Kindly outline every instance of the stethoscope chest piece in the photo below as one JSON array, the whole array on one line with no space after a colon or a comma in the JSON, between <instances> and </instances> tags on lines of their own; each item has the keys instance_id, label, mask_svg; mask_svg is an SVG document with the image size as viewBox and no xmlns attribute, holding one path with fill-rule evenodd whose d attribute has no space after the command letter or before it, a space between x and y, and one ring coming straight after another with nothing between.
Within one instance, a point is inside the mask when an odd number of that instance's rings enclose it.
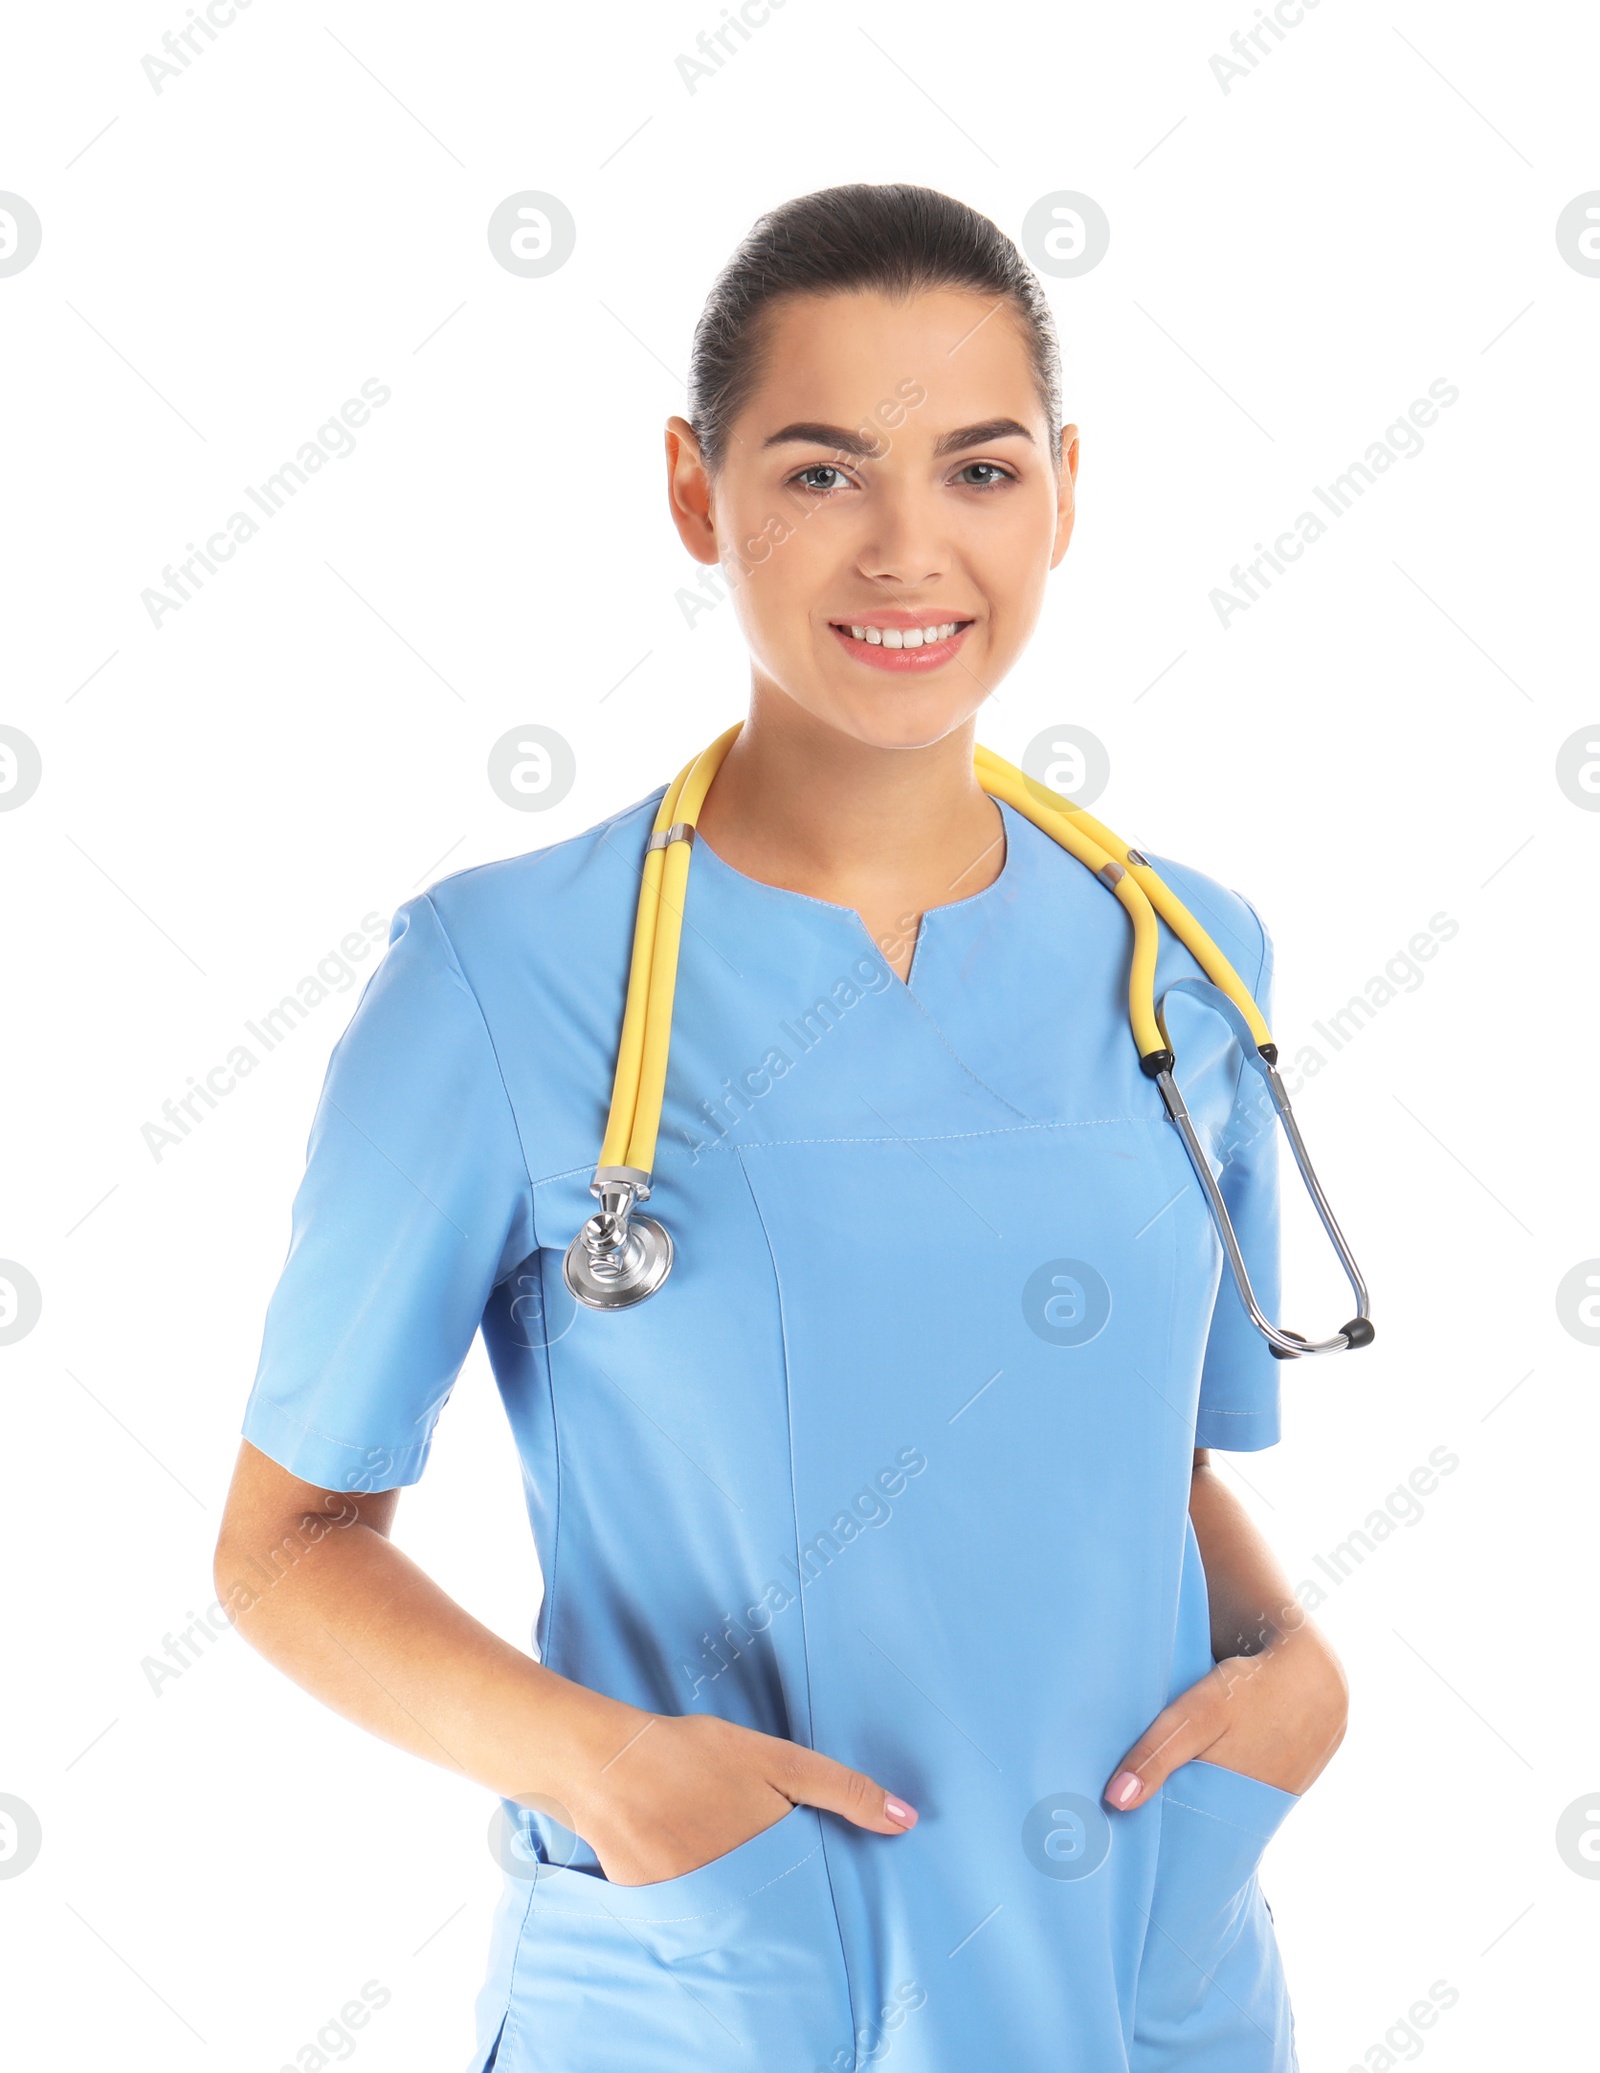
<instances>
[{"instance_id":1,"label":"stethoscope chest piece","mask_svg":"<svg viewBox=\"0 0 1600 2073\"><path fill-rule=\"evenodd\" d=\"M587 1220L564 1254L563 1279L572 1296L587 1307L605 1310L626 1308L649 1297L661 1286L673 1266L674 1248L668 1231L655 1219L635 1213L636 1205L649 1196L649 1176L638 1168L600 1167L590 1188L600 1201L600 1209Z\"/></svg>"}]
</instances>

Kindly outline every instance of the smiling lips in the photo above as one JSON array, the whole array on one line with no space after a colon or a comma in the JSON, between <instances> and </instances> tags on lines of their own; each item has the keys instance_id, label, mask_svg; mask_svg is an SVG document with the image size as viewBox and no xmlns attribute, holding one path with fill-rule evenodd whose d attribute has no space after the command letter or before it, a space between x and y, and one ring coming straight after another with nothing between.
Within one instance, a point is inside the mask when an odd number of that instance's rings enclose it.
<instances>
[{"instance_id":1,"label":"smiling lips","mask_svg":"<svg viewBox=\"0 0 1600 2073\"><path fill-rule=\"evenodd\" d=\"M973 621L959 618L936 620L929 615L906 612L875 612L856 620L830 623L832 631L854 658L869 667L903 673L924 671L939 667L954 656Z\"/></svg>"}]
</instances>

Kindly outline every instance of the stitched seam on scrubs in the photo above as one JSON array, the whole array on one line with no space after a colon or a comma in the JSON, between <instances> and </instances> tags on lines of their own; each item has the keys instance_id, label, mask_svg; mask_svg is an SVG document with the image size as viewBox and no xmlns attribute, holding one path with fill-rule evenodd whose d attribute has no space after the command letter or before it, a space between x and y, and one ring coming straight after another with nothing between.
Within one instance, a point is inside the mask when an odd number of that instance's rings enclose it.
<instances>
[{"instance_id":1,"label":"stitched seam on scrubs","mask_svg":"<svg viewBox=\"0 0 1600 2073\"><path fill-rule=\"evenodd\" d=\"M880 1144L890 1146L904 1144L958 1142L979 1138L1041 1130L1092 1128L1107 1124L1123 1124L1155 1129L1166 1124L1165 1115L1124 1115L1073 1119L1025 1120L1015 1125L996 1126L990 1130L917 1134L907 1133L867 1136L824 1136L774 1140L752 1139L741 1145L726 1142L700 1147L707 1156L742 1157L745 1153L807 1144ZM593 1173L592 1161L548 1174L533 1184L537 1190L564 1180Z\"/></svg>"},{"instance_id":2,"label":"stitched seam on scrubs","mask_svg":"<svg viewBox=\"0 0 1600 2073\"><path fill-rule=\"evenodd\" d=\"M379 1447L397 1466L423 1456L429 1447L431 1434L397 1448L387 1447L384 1443L367 1440L353 1442L310 1423L289 1410L278 1400L256 1388L251 1395L255 1402L266 1405L283 1420L286 1425L305 1435L352 1453L364 1454Z\"/></svg>"},{"instance_id":3,"label":"stitched seam on scrubs","mask_svg":"<svg viewBox=\"0 0 1600 2073\"><path fill-rule=\"evenodd\" d=\"M1264 926L1249 901L1240 894L1234 892L1233 897L1240 900L1255 921L1262 943L1256 977L1251 989L1252 997L1259 1002L1262 979L1266 966L1268 941ZM1228 1110L1222 1129L1222 1142L1226 1142L1238 1104L1247 1061L1242 1048ZM1214 937L1232 933L1207 903L1191 896L1184 902L1191 906L1202 906L1211 924L1210 932ZM1175 942L1193 968L1196 975L1202 978L1206 976L1193 955L1174 937ZM1161 860L1164 872L1178 869L1165 860ZM1207 1145L1212 1158L1218 1157L1216 1145ZM1181 1062L1174 1072L1181 1077ZM1152 852L1152 862L1157 861Z\"/></svg>"},{"instance_id":4,"label":"stitched seam on scrubs","mask_svg":"<svg viewBox=\"0 0 1600 2073\"><path fill-rule=\"evenodd\" d=\"M544 1263L538 1236L536 1198L526 1148L504 1070L482 1002L465 969L442 915L434 904L430 893L423 896L433 913L453 967L476 1008L502 1090L521 1160L528 1191L528 1223L534 1251L538 1253L542 1298ZM562 1480L559 1427L548 1343L542 1348L545 1383L550 1410L556 1486L552 1520L550 1573L545 1580L548 1604L545 1626L546 1657L553 1652L556 1617L556 1584L559 1565Z\"/></svg>"},{"instance_id":5,"label":"stitched seam on scrubs","mask_svg":"<svg viewBox=\"0 0 1600 2073\"><path fill-rule=\"evenodd\" d=\"M1032 861L1037 865L1044 854L1052 860L1046 871L1059 859L1074 861L1066 850L1007 801L995 797L994 801L1000 812L1007 845L1001 871L989 885L958 901L944 903L923 912L905 986L915 1000L922 1004L913 987L927 934L927 925L932 917L967 907L989 895L994 895L997 909L1007 902L1015 906L1018 895L1018 884L1023 874L1023 857L1029 853L1029 845L1036 842L1044 847L1031 851ZM1015 1104L1006 1101L1006 1105L1015 1109ZM996 1098L1005 1101L1005 1097L996 1094Z\"/></svg>"},{"instance_id":6,"label":"stitched seam on scrubs","mask_svg":"<svg viewBox=\"0 0 1600 2073\"><path fill-rule=\"evenodd\" d=\"M798 1494L795 1484L795 1456L791 1373L784 1292L775 1252L750 1176L740 1157L740 1169L767 1251L773 1279L773 1288L777 1311L780 1356L782 1363L785 1406L785 1431L788 1449L791 1508L797 1575L803 1571L803 1554L799 1524ZM805 1732L814 1747L815 1735L808 1626L803 1592L799 1600L801 1613L800 1626L806 1709Z\"/></svg>"},{"instance_id":7,"label":"stitched seam on scrubs","mask_svg":"<svg viewBox=\"0 0 1600 2073\"><path fill-rule=\"evenodd\" d=\"M1012 1113L1029 1121L1024 1111L992 1087L961 1058L924 1002L907 985L905 989L907 996L926 1020L938 1040L961 1070L995 1100Z\"/></svg>"},{"instance_id":8,"label":"stitched seam on scrubs","mask_svg":"<svg viewBox=\"0 0 1600 2073\"><path fill-rule=\"evenodd\" d=\"M1266 972L1272 945L1266 927L1258 911L1253 904L1246 896L1236 893L1235 897L1240 899L1254 919L1261 936L1262 948L1255 985L1258 990Z\"/></svg>"},{"instance_id":9,"label":"stitched seam on scrubs","mask_svg":"<svg viewBox=\"0 0 1600 2073\"><path fill-rule=\"evenodd\" d=\"M493 2064L498 2070L502 2057L502 2047L515 2042L517 2031L515 1990L518 1970L523 1954L524 1942L533 1913L537 1881L531 1883L523 1916L512 1950L511 1961L507 1976L506 2009L501 2028L493 2049Z\"/></svg>"},{"instance_id":10,"label":"stitched seam on scrubs","mask_svg":"<svg viewBox=\"0 0 1600 2073\"><path fill-rule=\"evenodd\" d=\"M528 1212L531 1233L534 1229L533 1184L527 1150L493 1034L476 989L465 971L456 947L442 916L432 900L431 892L420 896L432 913L452 966L476 1009L502 1090L529 1192Z\"/></svg>"},{"instance_id":11,"label":"stitched seam on scrubs","mask_svg":"<svg viewBox=\"0 0 1600 2073\"><path fill-rule=\"evenodd\" d=\"M1033 831L1033 824L1003 800L995 799L994 803L999 810L1005 846L1001 870L990 884L957 901L944 903L924 911L919 920L918 931L904 985L911 998L923 1005L914 987L918 966L923 960L924 945L929 939L929 921L935 915L968 907L989 895L994 895L997 909L1008 895L1014 903L1016 873L1012 867L1015 862L1020 869L1021 852L1016 830L1025 826ZM953 1055L957 1056L940 1029L939 1035ZM1016 1105L1007 1101L1006 1105L1015 1109Z\"/></svg>"},{"instance_id":12,"label":"stitched seam on scrubs","mask_svg":"<svg viewBox=\"0 0 1600 2073\"><path fill-rule=\"evenodd\" d=\"M1153 1128L1166 1122L1165 1116L1112 1115L1082 1119L1052 1119L1032 1121L980 1131L933 1133L896 1133L884 1136L836 1136L752 1141L741 1147L728 1147L743 1153L804 1144L883 1144L959 1142L979 1138L1047 1130L1093 1128L1108 1124L1124 1124Z\"/></svg>"},{"instance_id":13,"label":"stitched seam on scrubs","mask_svg":"<svg viewBox=\"0 0 1600 2073\"><path fill-rule=\"evenodd\" d=\"M707 842L704 847L727 872L759 893L770 896L776 901L802 900L825 911L857 922L870 947L881 957L882 952L857 910L842 903L832 902L786 887L780 887L752 877L717 854ZM1008 878L1012 851L1010 831L1008 827L1006 856L1001 871L990 884L963 898L924 911L929 913L966 908L1000 889L1002 879ZM1003 819L1008 810L1003 802L997 802L1001 807ZM664 792L664 786L656 795L657 802ZM908 993L910 986L897 980ZM1023 824L1024 816L1016 815L1018 822Z\"/></svg>"},{"instance_id":14,"label":"stitched seam on scrubs","mask_svg":"<svg viewBox=\"0 0 1600 2073\"><path fill-rule=\"evenodd\" d=\"M1179 1807L1264 1842L1269 1841L1274 1831L1261 1831L1248 1826L1244 1822L1230 1819L1207 1808L1198 1806L1169 1794L1165 1796L1166 1804ZM1265 1785L1266 1781L1250 1778L1248 1782ZM1247 1778L1250 1774L1236 1773Z\"/></svg>"},{"instance_id":15,"label":"stitched seam on scrubs","mask_svg":"<svg viewBox=\"0 0 1600 2073\"><path fill-rule=\"evenodd\" d=\"M1262 984L1266 969L1268 953L1268 940L1265 926L1251 903L1242 895L1236 894L1251 914L1261 935L1262 944L1256 977L1251 989L1252 995L1259 1005ZM1241 1050L1241 1059L1228 1120L1231 1124L1233 1110L1237 1107L1247 1062Z\"/></svg>"},{"instance_id":16,"label":"stitched seam on scrubs","mask_svg":"<svg viewBox=\"0 0 1600 2073\"><path fill-rule=\"evenodd\" d=\"M557 1640L558 1584L562 1535L564 1475L561 1446L561 1420L558 1413L553 1360L550 1346L547 1340L542 1347L544 1378L549 1409L555 1485L552 1513L549 1573L545 1579L544 1643L540 1653L545 1664L558 1655ZM541 1250L539 1268L542 1305L544 1282L544 1261Z\"/></svg>"},{"instance_id":17,"label":"stitched seam on scrubs","mask_svg":"<svg viewBox=\"0 0 1600 2073\"><path fill-rule=\"evenodd\" d=\"M992 1087L961 1058L926 1005L908 984L891 973L902 992L924 1018L939 1041L962 1072L1011 1113L1025 1117L1027 1113ZM717 861L759 891L785 899L803 899L832 913L845 913L854 918L871 948L882 958L882 953L857 911L786 888L775 887L738 872L719 857ZM959 901L950 902L926 911L919 925L918 943L913 952L913 970L928 914L965 907L994 893L1007 873L1004 864L1001 873L987 886ZM1006 833L1008 864L1012 856L1012 836L1008 826Z\"/></svg>"},{"instance_id":18,"label":"stitched seam on scrubs","mask_svg":"<svg viewBox=\"0 0 1600 2073\"><path fill-rule=\"evenodd\" d=\"M1203 1376L1206 1356L1209 1350L1210 1332L1208 1328L1206 1344L1201 1351L1202 1375L1201 1392L1196 1411L1197 1422L1226 1418L1264 1421L1271 1422L1271 1409L1258 1406L1242 1409L1231 1409L1210 1405L1205 1401ZM1263 982L1267 969L1271 945L1265 926L1251 903L1241 894L1236 894L1256 921L1261 937L1261 951L1252 994L1259 1004ZM1237 1110L1248 1061L1242 1051L1232 1100L1224 1127L1223 1141L1227 1142ZM1223 1284L1232 1282L1232 1269L1224 1256L1216 1302L1222 1301Z\"/></svg>"},{"instance_id":19,"label":"stitched seam on scrubs","mask_svg":"<svg viewBox=\"0 0 1600 2073\"><path fill-rule=\"evenodd\" d=\"M739 1147L740 1167L771 1263L778 1314L781 1353L783 1359L786 1423L788 1433L792 1516L794 1524L797 1576L802 1566L798 1495L795 1485L795 1459L790 1368L783 1289L775 1252L753 1183ZM851 2020L853 2040L859 2033L854 1988L824 1836L820 1844L830 1907L834 1921ZM816 1746L807 1611L802 1588L800 1599L800 1627L807 1714L807 1733L812 1747Z\"/></svg>"},{"instance_id":20,"label":"stitched seam on scrubs","mask_svg":"<svg viewBox=\"0 0 1600 2073\"><path fill-rule=\"evenodd\" d=\"M1176 1217L1165 1217L1170 1266L1167 1275L1167 1373L1173 1372L1178 1320L1179 1243ZM1173 1603L1173 1623L1169 1638L1167 1656L1169 1666L1176 1660L1177 1628L1183 1594L1183 1573L1186 1563L1188 1538L1192 1531L1192 1487L1184 1499L1178 1582ZM1134 2010L1137 2023L1138 1981L1146 1960L1152 1918L1148 1909L1140 1907L1144 1920L1134 1978ZM1162 1827L1158 1832L1158 1850L1152 1862L1152 1884L1146 1896L1154 1906L1156 1884L1159 1880L1159 1845L1170 1804L1181 1804L1164 1791L1160 1797ZM1196 1380L1195 1423L1189 1430L1190 1452L1197 1446L1199 1418L1203 1415L1198 1376ZM1210 1588L1196 1534L1195 1545L1202 1590L1209 1607ZM1228 1114L1229 1122L1237 1105L1239 1085L1246 1067L1242 1052ZM1186 1157L1177 1153L1186 1188L1193 1182ZM1160 1148L1168 1141L1164 1135L1155 1139L1157 1162L1163 1157ZM1200 1367L1203 1375L1205 1345L1200 1348ZM1222 1270L1225 1275L1230 1271L1224 1258ZM1206 1338L1209 1343L1210 1329L1208 1324Z\"/></svg>"},{"instance_id":21,"label":"stitched seam on scrubs","mask_svg":"<svg viewBox=\"0 0 1600 2073\"><path fill-rule=\"evenodd\" d=\"M1196 883L1199 873L1192 868L1152 850L1145 850L1145 854L1161 876L1170 883L1175 876L1187 882L1183 885L1172 884L1172 889L1189 909L1196 914L1225 955L1229 954L1227 938L1237 943L1236 919L1224 909L1214 905ZM1260 929L1260 919L1245 897L1233 891L1232 896L1245 906ZM1237 968L1238 959L1230 954L1230 960Z\"/></svg>"},{"instance_id":22,"label":"stitched seam on scrubs","mask_svg":"<svg viewBox=\"0 0 1600 2073\"><path fill-rule=\"evenodd\" d=\"M626 1911L614 1911L601 1904L601 1912L625 1927L630 1921L652 1926L664 1926L710 1920L746 1905L809 1863L822 1849L818 1842L802 1858L749 1893L736 1896L716 1907L685 1915L635 1915ZM591 1918L593 1910L565 1908L558 1905L541 1903L535 1912L550 1915ZM707 1868L713 1868L717 1860L712 1860ZM596 1880L597 1885L611 1882ZM583 1873L578 1876L590 1877L594 1875Z\"/></svg>"},{"instance_id":23,"label":"stitched seam on scrubs","mask_svg":"<svg viewBox=\"0 0 1600 2073\"><path fill-rule=\"evenodd\" d=\"M1190 1506L1192 1499L1192 1466L1189 1492L1184 1496L1177 1579L1172 1602L1172 1617L1166 1644L1167 1677L1170 1685L1172 1664L1176 1661L1178 1625L1181 1614L1188 1539L1193 1530ZM1170 1264L1165 1279L1167 1295L1165 1379L1174 1369L1173 1353L1177 1327L1178 1238L1176 1217L1164 1216ZM1152 1917L1149 1907L1137 1902L1142 1920L1138 1952L1132 1976L1132 2015L1136 2024L1140 1978L1146 1961ZM1157 1847L1150 1860L1150 1877L1145 1889L1146 1900L1154 1906L1159 1878L1161 1827L1157 1830ZM1167 1138L1163 1133L1153 1140L1155 1162L1159 1168ZM1201 1588L1208 1593L1209 1589L1201 1560ZM1195 1436L1192 1426L1189 1431L1191 1465ZM1187 1175L1187 1157L1179 1150L1179 1157ZM1164 1823L1166 1799L1164 1793L1160 1802ZM1196 1536L1196 1556L1200 1553Z\"/></svg>"},{"instance_id":24,"label":"stitched seam on scrubs","mask_svg":"<svg viewBox=\"0 0 1600 2073\"><path fill-rule=\"evenodd\" d=\"M462 868L434 882L423 896L430 898L441 888L476 874L519 865L535 870L599 836L603 838L606 831L650 808L652 817L668 787L663 783L646 796L587 829L542 848Z\"/></svg>"}]
</instances>

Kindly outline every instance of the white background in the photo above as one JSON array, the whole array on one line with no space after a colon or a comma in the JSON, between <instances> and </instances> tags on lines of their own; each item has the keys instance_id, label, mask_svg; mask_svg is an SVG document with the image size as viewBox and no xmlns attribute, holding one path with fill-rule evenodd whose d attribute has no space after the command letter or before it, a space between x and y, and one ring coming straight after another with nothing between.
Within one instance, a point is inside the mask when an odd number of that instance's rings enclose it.
<instances>
[{"instance_id":1,"label":"white background","mask_svg":"<svg viewBox=\"0 0 1600 2073\"><path fill-rule=\"evenodd\" d=\"M1460 1465L1320 1610L1355 1690L1351 1735L1266 1859L1307 2073L1386 2064L1383 2033L1438 1980L1460 2000L1396 2058L1456 2069L1590 2063L1580 1997L1600 1896L1556 1851L1561 1810L1600 1788L1589 1598L1599 1355L1558 1321L1556 1284L1599 1248L1592 1085L1596 815L1557 787L1557 749L1600 718L1592 629L1600 283L1562 261L1555 218L1600 179L1594 99L1600 28L1586 9L1323 1L1225 93L1209 65L1253 4L1015 9L791 0L693 94L674 65L721 4L545 9L255 2L157 95L140 66L186 9L85 3L17 13L0 90L0 179L43 219L39 258L0 285L5 407L5 721L39 746L44 782L1 826L9 988L0 1252L37 1277L43 1318L0 1356L9 1642L0 1785L39 1814L43 1852L0 1890L4 2024L18 2064L275 2072L369 1979L393 1994L358 2042L370 2073L464 2064L498 1874L485 1842L493 1801L321 1711L230 1633L156 1694L142 1663L211 1599L210 1554L318 1085L358 988L337 993L159 1161L140 1133L347 933L449 870L560 840L643 795L744 709L745 663L730 607L687 627L674 593L694 575L666 521L659 452L700 300L759 209L834 181L912 179L961 195L1013 234L1041 194L1086 191L1110 217L1109 256L1085 277L1050 282L1083 449L1079 531L1030 652L981 718L980 737L1013 758L1047 726L1087 726L1110 750L1109 822L1252 897L1278 945L1276 1030L1288 1056L1441 910L1459 934L1305 1089L1301 1120L1375 1293L1376 1348L1285 1373L1286 1444L1235 1464L1244 1493L1298 1581L1439 1447ZM524 1643L539 1592L513 1450L476 1348L398 1537L463 1603ZM374 376L393 396L321 475L158 631L140 596ZM1208 595L1443 377L1460 400L1265 597L1221 627ZM579 226L573 259L532 281L498 267L484 235L494 205L528 187L561 196ZM578 782L553 811L517 813L486 782L489 745L533 721L573 744ZM1330 1255L1294 1198L1287 1270L1292 1320L1319 1331L1347 1313Z\"/></svg>"}]
</instances>

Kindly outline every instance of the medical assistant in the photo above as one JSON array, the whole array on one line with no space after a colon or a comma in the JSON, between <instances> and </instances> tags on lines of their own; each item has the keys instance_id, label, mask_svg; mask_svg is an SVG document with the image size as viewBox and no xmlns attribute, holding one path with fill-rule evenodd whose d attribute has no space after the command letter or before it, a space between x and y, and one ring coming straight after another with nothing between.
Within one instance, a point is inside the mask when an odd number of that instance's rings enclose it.
<instances>
[{"instance_id":1,"label":"medical assistant","mask_svg":"<svg viewBox=\"0 0 1600 2073\"><path fill-rule=\"evenodd\" d=\"M1254 1450L1277 1440L1279 1364L1247 1318L1181 1143L1128 1035L1128 921L1106 888L1007 803L1004 866L989 887L923 915L908 981L891 971L855 910L754 880L695 843L650 1208L674 1233L674 1270L650 1300L620 1312L581 1307L562 1284L562 1252L585 1219L616 1057L641 867L661 789L611 820L553 847L457 873L405 904L328 1069L243 1434L297 1477L334 1490L396 1488L421 1478L438 1416L480 1325L517 1446L544 1585L535 1649L559 1674L655 1713L714 1713L862 1768L919 1808L916 1829L884 1838L804 1806L699 1870L642 1888L609 1884L590 1849L550 1819L507 1804L523 1854L506 1874L469 2073L844 2073L883 2061L906 2073L966 2073L989 2064L1066 2073L1294 2073L1292 2018L1256 1863L1295 1796L1198 1760L1130 1815L1102 1807L1103 1781L1155 1714L1212 1666L1206 1584L1187 1507L1194 1447ZM1279 1315L1277 1155L1273 1111L1225 1019L1194 994L1165 1006L1186 1104L1207 1146L1266 1314ZM1153 852L1150 859L1270 1012L1271 942L1243 898ZM1200 968L1163 928L1157 991Z\"/></svg>"}]
</instances>

